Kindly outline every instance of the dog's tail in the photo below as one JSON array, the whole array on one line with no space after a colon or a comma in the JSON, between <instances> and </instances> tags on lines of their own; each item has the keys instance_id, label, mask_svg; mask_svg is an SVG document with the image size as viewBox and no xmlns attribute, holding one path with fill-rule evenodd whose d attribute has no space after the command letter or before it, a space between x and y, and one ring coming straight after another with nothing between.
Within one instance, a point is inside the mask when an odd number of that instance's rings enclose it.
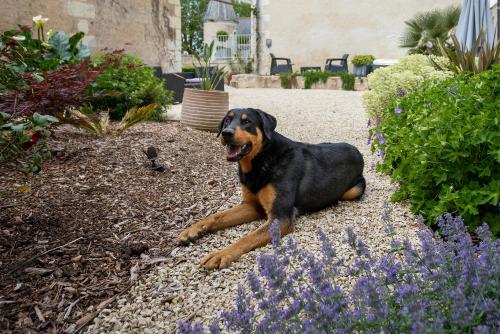
<instances>
[{"instance_id":1,"label":"dog's tail","mask_svg":"<svg viewBox=\"0 0 500 334\"><path fill-rule=\"evenodd\" d=\"M352 187L351 187L342 195L341 200L355 200L361 198L365 191L366 187L366 181L364 177L360 176L355 179L355 180Z\"/></svg>"}]
</instances>

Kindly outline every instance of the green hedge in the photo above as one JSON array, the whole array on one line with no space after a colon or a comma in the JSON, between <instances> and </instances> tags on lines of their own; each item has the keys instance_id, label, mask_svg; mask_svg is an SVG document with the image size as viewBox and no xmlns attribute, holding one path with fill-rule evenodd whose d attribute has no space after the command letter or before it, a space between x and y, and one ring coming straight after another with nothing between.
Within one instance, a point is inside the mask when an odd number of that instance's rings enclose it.
<instances>
[{"instance_id":1,"label":"green hedge","mask_svg":"<svg viewBox=\"0 0 500 334\"><path fill-rule=\"evenodd\" d=\"M493 69L474 76L466 74L440 82L428 81L423 88L405 96L396 97L389 108L385 109L382 123L371 129L372 150L377 150L383 159L377 167L380 171L391 174L393 179L400 182L400 187L393 197L395 201L408 199L415 213L422 214L429 224L435 224L437 217L445 212L461 215L470 229L486 221L494 233L499 235L500 229L500 65Z\"/></svg>"}]
</instances>

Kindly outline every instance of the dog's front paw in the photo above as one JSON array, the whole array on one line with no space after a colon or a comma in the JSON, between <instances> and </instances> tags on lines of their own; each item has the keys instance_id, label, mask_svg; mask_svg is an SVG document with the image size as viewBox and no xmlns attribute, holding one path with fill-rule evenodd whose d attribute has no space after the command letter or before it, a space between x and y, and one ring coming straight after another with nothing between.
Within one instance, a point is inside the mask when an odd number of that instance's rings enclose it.
<instances>
[{"instance_id":1,"label":"dog's front paw","mask_svg":"<svg viewBox=\"0 0 500 334\"><path fill-rule=\"evenodd\" d=\"M239 259L240 256L236 253L228 249L224 249L224 250L213 252L204 257L200 265L207 269L221 269L228 268L231 264L233 262Z\"/></svg>"},{"instance_id":2,"label":"dog's front paw","mask_svg":"<svg viewBox=\"0 0 500 334\"><path fill-rule=\"evenodd\" d=\"M187 228L183 231L180 234L177 238L177 240L178 244L182 245L186 245L200 237L205 231L203 224L199 223L197 223Z\"/></svg>"}]
</instances>

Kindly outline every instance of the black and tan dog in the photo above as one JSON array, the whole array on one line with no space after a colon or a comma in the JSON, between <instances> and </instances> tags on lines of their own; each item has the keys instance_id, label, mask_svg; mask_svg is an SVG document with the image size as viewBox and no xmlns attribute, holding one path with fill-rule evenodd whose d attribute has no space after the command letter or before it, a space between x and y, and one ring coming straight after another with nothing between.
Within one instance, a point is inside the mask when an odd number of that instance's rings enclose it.
<instances>
[{"instance_id":1,"label":"black and tan dog","mask_svg":"<svg viewBox=\"0 0 500 334\"><path fill-rule=\"evenodd\" d=\"M227 160L239 162L239 178L242 185L242 204L222 212L215 213L184 230L177 239L182 244L192 241L204 234L267 217L266 223L254 231L223 250L211 253L202 260L202 264L206 269L225 268L249 251L267 244L271 240L268 230L269 226L276 218L279 222L282 235L291 232L294 215L317 211L332 205L341 200L353 200L361 197L365 189L365 181L362 175L363 169L363 159L361 154L354 146L344 143L325 143L313 145L293 141L275 132L276 118L262 111L254 109L231 109L221 122L219 135L222 134L222 142L227 148Z\"/></svg>"}]
</instances>

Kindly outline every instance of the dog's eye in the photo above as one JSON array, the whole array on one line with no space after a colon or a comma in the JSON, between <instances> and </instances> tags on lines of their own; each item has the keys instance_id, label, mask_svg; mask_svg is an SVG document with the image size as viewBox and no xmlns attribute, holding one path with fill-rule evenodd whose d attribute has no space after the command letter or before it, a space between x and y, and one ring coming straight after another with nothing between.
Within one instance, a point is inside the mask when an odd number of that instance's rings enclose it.
<instances>
[{"instance_id":1,"label":"dog's eye","mask_svg":"<svg viewBox=\"0 0 500 334\"><path fill-rule=\"evenodd\" d=\"M231 122L231 118L226 118L224 124L227 125Z\"/></svg>"},{"instance_id":2,"label":"dog's eye","mask_svg":"<svg viewBox=\"0 0 500 334\"><path fill-rule=\"evenodd\" d=\"M249 121L251 120L246 119L244 120L242 120L241 123L242 124L244 125L252 123Z\"/></svg>"}]
</instances>

